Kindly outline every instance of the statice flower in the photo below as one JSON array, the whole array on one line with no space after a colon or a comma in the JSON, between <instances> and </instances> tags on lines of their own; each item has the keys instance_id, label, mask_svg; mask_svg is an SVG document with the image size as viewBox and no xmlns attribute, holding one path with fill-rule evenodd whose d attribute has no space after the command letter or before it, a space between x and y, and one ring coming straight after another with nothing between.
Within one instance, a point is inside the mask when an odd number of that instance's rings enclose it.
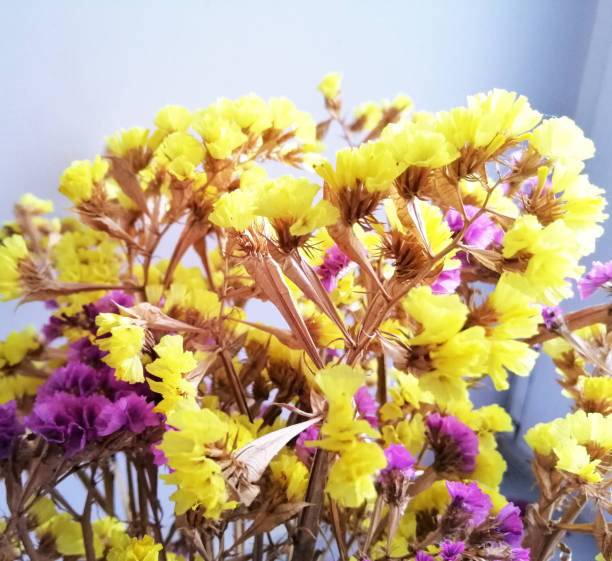
<instances>
[{"instance_id":1,"label":"statice flower","mask_svg":"<svg viewBox=\"0 0 612 561\"><path fill-rule=\"evenodd\" d=\"M327 291L330 292L336 287L336 279L339 273L350 263L350 259L339 249L337 245L333 245L327 252L323 264L318 267L316 271L320 278L322 284Z\"/></svg>"},{"instance_id":2,"label":"statice flower","mask_svg":"<svg viewBox=\"0 0 612 561\"><path fill-rule=\"evenodd\" d=\"M478 452L478 438L472 430L453 416L442 416L438 413L430 415L427 419L428 436L435 455L434 467L438 472L442 472L458 470L464 472L472 472L475 467L475 463Z\"/></svg>"},{"instance_id":3,"label":"statice flower","mask_svg":"<svg viewBox=\"0 0 612 561\"><path fill-rule=\"evenodd\" d=\"M578 289L581 299L585 299L593 294L597 288L602 287L612 290L612 260L604 264L596 260L592 265L590 272L585 275L585 277L578 280Z\"/></svg>"},{"instance_id":4,"label":"statice flower","mask_svg":"<svg viewBox=\"0 0 612 561\"><path fill-rule=\"evenodd\" d=\"M553 329L559 326L562 320L563 316L563 312L561 306L551 306L547 307L543 307L541 311L542 318L545 324L548 329Z\"/></svg>"},{"instance_id":5,"label":"statice flower","mask_svg":"<svg viewBox=\"0 0 612 561\"><path fill-rule=\"evenodd\" d=\"M296 441L296 445L295 449L298 459L304 463L308 468L312 463L312 459L316 451L316 448L311 446L306 446L305 442L318 440L319 434L319 429L315 426L310 426L299 435Z\"/></svg>"},{"instance_id":6,"label":"statice flower","mask_svg":"<svg viewBox=\"0 0 612 561\"><path fill-rule=\"evenodd\" d=\"M105 295L93 303L86 305L83 307L86 314L93 322L98 314L103 313L110 313L117 314L120 312L118 305L128 308L133 306L134 302L133 296L119 290L115 290Z\"/></svg>"},{"instance_id":7,"label":"statice flower","mask_svg":"<svg viewBox=\"0 0 612 561\"><path fill-rule=\"evenodd\" d=\"M415 460L410 451L400 444L391 444L383 451L387 460L387 466L381 471L381 475L387 475L394 471L400 472L406 478L410 478L414 476L415 472L414 468Z\"/></svg>"},{"instance_id":8,"label":"statice flower","mask_svg":"<svg viewBox=\"0 0 612 561\"><path fill-rule=\"evenodd\" d=\"M445 483L451 499L451 503L449 506L449 510L457 508L461 509L469 513L474 526L481 524L487 517L489 512L493 505L489 496L480 490L476 482L472 482L468 484L449 481Z\"/></svg>"},{"instance_id":9,"label":"statice flower","mask_svg":"<svg viewBox=\"0 0 612 561\"><path fill-rule=\"evenodd\" d=\"M461 266L460 268L442 271L436 279L431 285L431 289L434 294L454 294L461 281Z\"/></svg>"},{"instance_id":10,"label":"statice flower","mask_svg":"<svg viewBox=\"0 0 612 561\"><path fill-rule=\"evenodd\" d=\"M46 398L50 398L58 392L70 393L79 396L87 396L96 392L100 386L101 380L100 372L84 363L76 362L68 362L66 365L55 370L44 384L39 388L38 393L37 402Z\"/></svg>"},{"instance_id":11,"label":"statice flower","mask_svg":"<svg viewBox=\"0 0 612 561\"><path fill-rule=\"evenodd\" d=\"M38 401L35 405L31 414L25 418L25 426L48 441L63 445L67 457L71 457L84 448L87 443L98 439L100 435L100 413L111 402L103 396L95 394L83 397L79 397L65 392L57 392L51 398Z\"/></svg>"},{"instance_id":12,"label":"statice flower","mask_svg":"<svg viewBox=\"0 0 612 561\"><path fill-rule=\"evenodd\" d=\"M512 549L512 561L530 561L530 548L524 548L518 547Z\"/></svg>"},{"instance_id":13,"label":"statice flower","mask_svg":"<svg viewBox=\"0 0 612 561\"><path fill-rule=\"evenodd\" d=\"M69 361L84 362L96 368L102 368L107 366L102 360L102 358L109 353L101 349L96 345L92 343L88 337L84 337L68 344L67 356Z\"/></svg>"},{"instance_id":14,"label":"statice flower","mask_svg":"<svg viewBox=\"0 0 612 561\"><path fill-rule=\"evenodd\" d=\"M364 419L374 428L378 428L378 419L377 415L378 407L376 402L369 392L365 385L359 388L355 394L354 398L357 411L360 417Z\"/></svg>"},{"instance_id":15,"label":"statice flower","mask_svg":"<svg viewBox=\"0 0 612 561\"><path fill-rule=\"evenodd\" d=\"M434 561L434 558L428 554L422 551L418 551L415 557L415 561Z\"/></svg>"},{"instance_id":16,"label":"statice flower","mask_svg":"<svg viewBox=\"0 0 612 561\"><path fill-rule=\"evenodd\" d=\"M442 545L440 554L442 558L446 561L453 561L457 560L465 548L465 544L461 541L457 542L453 542L446 540Z\"/></svg>"},{"instance_id":17,"label":"statice flower","mask_svg":"<svg viewBox=\"0 0 612 561\"><path fill-rule=\"evenodd\" d=\"M463 242L467 245L480 249L485 249L493 243L501 244L503 237L503 231L487 214L482 214L469 226L463 238ZM447 213L445 217L447 223L452 231L460 231L464 226L464 222L460 213L452 207ZM479 210L477 206L467 205L465 207L466 214L470 219L474 217Z\"/></svg>"},{"instance_id":18,"label":"statice flower","mask_svg":"<svg viewBox=\"0 0 612 561\"><path fill-rule=\"evenodd\" d=\"M514 547L520 546L523 536L523 526L520 509L512 503L507 503L500 511L497 516L497 530L503 534L505 542Z\"/></svg>"},{"instance_id":19,"label":"statice flower","mask_svg":"<svg viewBox=\"0 0 612 561\"><path fill-rule=\"evenodd\" d=\"M143 432L146 427L157 426L160 422L160 416L153 412L154 403L146 401L144 397L134 393L130 393L114 402L105 406L101 412L97 422L98 430L98 435L103 436L111 434L122 429L126 429L133 433L137 434Z\"/></svg>"},{"instance_id":20,"label":"statice flower","mask_svg":"<svg viewBox=\"0 0 612 561\"><path fill-rule=\"evenodd\" d=\"M24 427L19 421L17 415L17 410L16 401L12 400L0 406L0 459L5 459L10 457L14 445L18 438L24 431Z\"/></svg>"}]
</instances>

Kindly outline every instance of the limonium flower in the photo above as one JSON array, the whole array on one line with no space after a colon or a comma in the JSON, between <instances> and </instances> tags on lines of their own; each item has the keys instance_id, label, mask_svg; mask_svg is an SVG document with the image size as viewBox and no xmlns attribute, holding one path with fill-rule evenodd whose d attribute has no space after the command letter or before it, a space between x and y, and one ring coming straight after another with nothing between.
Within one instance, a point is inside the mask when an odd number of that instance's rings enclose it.
<instances>
[{"instance_id":1,"label":"limonium flower","mask_svg":"<svg viewBox=\"0 0 612 561\"><path fill-rule=\"evenodd\" d=\"M17 406L16 401L12 400L0 406L0 460L10 457L14 445L19 437L24 431L23 424L18 420L17 413Z\"/></svg>"},{"instance_id":2,"label":"limonium flower","mask_svg":"<svg viewBox=\"0 0 612 561\"><path fill-rule=\"evenodd\" d=\"M333 245L326 253L323 264L318 267L316 271L320 278L323 285L328 292L332 292L337 283L336 279L339 273L350 263L350 259L339 249L337 245Z\"/></svg>"},{"instance_id":3,"label":"limonium flower","mask_svg":"<svg viewBox=\"0 0 612 561\"><path fill-rule=\"evenodd\" d=\"M430 443L435 453L434 467L441 472L457 470L468 473L474 470L478 448L478 439L472 430L452 415L445 416L435 413L428 416L426 422Z\"/></svg>"},{"instance_id":4,"label":"limonium flower","mask_svg":"<svg viewBox=\"0 0 612 561\"><path fill-rule=\"evenodd\" d=\"M462 509L470 513L471 523L475 526L480 525L487 517L493 505L490 498L486 493L482 492L476 482L472 482L468 484L458 482L446 481L446 487L451 498L451 507Z\"/></svg>"},{"instance_id":5,"label":"limonium flower","mask_svg":"<svg viewBox=\"0 0 612 561\"><path fill-rule=\"evenodd\" d=\"M465 543L460 541L458 542L452 542L449 540L445 540L442 546L440 554L444 561L456 561L464 550L465 548Z\"/></svg>"},{"instance_id":6,"label":"limonium flower","mask_svg":"<svg viewBox=\"0 0 612 561\"><path fill-rule=\"evenodd\" d=\"M593 262L591 270L582 278L578 279L578 288L581 299L585 299L592 295L600 287L612 289L612 261L605 263L598 261Z\"/></svg>"}]
</instances>

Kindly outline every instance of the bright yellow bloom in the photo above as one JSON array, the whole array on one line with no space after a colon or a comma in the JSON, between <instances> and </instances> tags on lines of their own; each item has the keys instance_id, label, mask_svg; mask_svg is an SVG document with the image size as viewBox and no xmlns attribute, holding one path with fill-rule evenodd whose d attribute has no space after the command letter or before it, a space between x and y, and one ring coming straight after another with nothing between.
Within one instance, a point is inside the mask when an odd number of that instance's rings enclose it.
<instances>
[{"instance_id":1,"label":"bright yellow bloom","mask_svg":"<svg viewBox=\"0 0 612 561\"><path fill-rule=\"evenodd\" d=\"M106 138L107 147L112 154L119 157L127 157L131 153L137 151L152 149L156 147L149 136L149 130L141 127L134 127L127 130L122 130Z\"/></svg>"},{"instance_id":2,"label":"bright yellow bloom","mask_svg":"<svg viewBox=\"0 0 612 561\"><path fill-rule=\"evenodd\" d=\"M19 265L20 261L27 258L29 254L25 241L23 237L17 234L4 238L0 247L0 267L2 271L2 276L0 282L0 300L5 301L20 297L23 293L23 289L20 285L20 278Z\"/></svg>"},{"instance_id":3,"label":"bright yellow bloom","mask_svg":"<svg viewBox=\"0 0 612 561\"><path fill-rule=\"evenodd\" d=\"M76 161L72 162L71 166L65 170L60 179L60 184L59 191L70 199L74 204L78 205L90 199L93 191L94 185L100 182L106 174L109 168L109 163L97 156L92 164L89 160Z\"/></svg>"},{"instance_id":4,"label":"bright yellow bloom","mask_svg":"<svg viewBox=\"0 0 612 561\"><path fill-rule=\"evenodd\" d=\"M324 226L335 223L339 216L339 212L329 201L321 200L315 205L311 206L316 195L320 189L319 185L312 183L307 179L290 176L284 176L278 179L264 183L257 191L256 200L256 213L269 219L279 233L287 227L292 236L302 236Z\"/></svg>"},{"instance_id":5,"label":"bright yellow bloom","mask_svg":"<svg viewBox=\"0 0 612 561\"><path fill-rule=\"evenodd\" d=\"M174 132L165 137L163 141L157 149L155 153L155 159L161 165L167 168L170 173L181 180L191 178L196 167L202 162L205 152L204 148L198 140L186 132ZM206 175L204 174L199 176L199 183L203 184L206 180Z\"/></svg>"},{"instance_id":6,"label":"bright yellow bloom","mask_svg":"<svg viewBox=\"0 0 612 561\"><path fill-rule=\"evenodd\" d=\"M41 199L34 195L30 193L26 193L22 195L19 201L19 206L26 209L29 213L38 215L53 212L53 203L49 200L45 200Z\"/></svg>"},{"instance_id":7,"label":"bright yellow bloom","mask_svg":"<svg viewBox=\"0 0 612 561\"><path fill-rule=\"evenodd\" d=\"M334 169L328 160L314 166L316 173L322 177L333 191L340 191L344 189L354 189L363 187L370 193L384 191L389 188L392 182L403 170L402 165L394 159L385 143L380 141L363 144L357 148L345 148L336 152L336 168Z\"/></svg>"},{"instance_id":8,"label":"bright yellow bloom","mask_svg":"<svg viewBox=\"0 0 612 561\"><path fill-rule=\"evenodd\" d=\"M601 461L598 459L592 461L585 447L576 443L568 438L562 445L553 449L554 452L557 457L557 462L555 468L575 474L589 482L596 482L601 481L601 476L596 470Z\"/></svg>"},{"instance_id":9,"label":"bright yellow bloom","mask_svg":"<svg viewBox=\"0 0 612 561\"><path fill-rule=\"evenodd\" d=\"M299 460L295 454L287 449L278 454L271 462L269 466L272 478L280 483L285 490L286 497L289 502L299 502L304 500L309 477L309 472L307 467Z\"/></svg>"},{"instance_id":10,"label":"bright yellow bloom","mask_svg":"<svg viewBox=\"0 0 612 561\"><path fill-rule=\"evenodd\" d=\"M546 119L531 134L530 143L541 155L554 161L569 162L588 159L594 157L595 149L593 142L585 136L581 129L568 117Z\"/></svg>"},{"instance_id":11,"label":"bright yellow bloom","mask_svg":"<svg viewBox=\"0 0 612 561\"><path fill-rule=\"evenodd\" d=\"M141 539L135 538L130 538L120 547L116 547L111 549L108 554L108 561L158 561L159 556L159 552L162 548L162 544L156 544L151 536L145 536Z\"/></svg>"},{"instance_id":12,"label":"bright yellow bloom","mask_svg":"<svg viewBox=\"0 0 612 561\"><path fill-rule=\"evenodd\" d=\"M198 365L192 352L183 350L183 339L181 335L164 335L154 349L159 357L146 367L147 371L160 379L159 381L148 379L148 383L152 390L162 395L162 401L156 405L154 410L168 415L176 406L178 402L185 398L189 399L195 397L196 393L194 386L182 377Z\"/></svg>"},{"instance_id":13,"label":"bright yellow bloom","mask_svg":"<svg viewBox=\"0 0 612 561\"><path fill-rule=\"evenodd\" d=\"M110 313L101 313L96 318L96 323L98 327L96 345L109 353L103 358L104 362L115 369L115 375L117 379L133 383L144 381L143 368L141 360L141 354L144 341L144 331L129 318ZM111 337L101 337L109 333Z\"/></svg>"},{"instance_id":14,"label":"bright yellow bloom","mask_svg":"<svg viewBox=\"0 0 612 561\"><path fill-rule=\"evenodd\" d=\"M320 83L317 88L325 97L327 99L331 99L335 98L339 95L340 91L340 85L342 77L342 74L338 73L330 73L325 75L323 79Z\"/></svg>"},{"instance_id":15,"label":"bright yellow bloom","mask_svg":"<svg viewBox=\"0 0 612 561\"><path fill-rule=\"evenodd\" d=\"M371 131L380 121L383 115L381 107L375 102L370 101L362 104L357 107L354 112L355 118L358 120L363 120L363 124L361 125L361 129L367 131Z\"/></svg>"},{"instance_id":16,"label":"bright yellow bloom","mask_svg":"<svg viewBox=\"0 0 612 561\"><path fill-rule=\"evenodd\" d=\"M214 205L214 209L209 218L211 222L219 226L227 228L233 228L238 231L243 231L250 226L255 218L256 203L254 190L237 189L229 193L226 193L218 199Z\"/></svg>"},{"instance_id":17,"label":"bright yellow bloom","mask_svg":"<svg viewBox=\"0 0 612 561\"><path fill-rule=\"evenodd\" d=\"M179 131L184 132L191 126L191 113L185 107L179 106L167 106L158 111L154 123L157 127L168 133L179 132Z\"/></svg>"}]
</instances>

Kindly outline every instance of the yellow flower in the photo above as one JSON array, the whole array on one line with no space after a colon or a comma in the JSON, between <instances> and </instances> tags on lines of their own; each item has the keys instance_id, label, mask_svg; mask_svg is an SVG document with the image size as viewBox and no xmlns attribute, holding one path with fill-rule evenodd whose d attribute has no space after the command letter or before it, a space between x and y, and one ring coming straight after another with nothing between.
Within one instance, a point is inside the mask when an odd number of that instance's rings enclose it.
<instances>
[{"instance_id":1,"label":"yellow flower","mask_svg":"<svg viewBox=\"0 0 612 561\"><path fill-rule=\"evenodd\" d=\"M299 502L304 500L309 477L309 472L307 468L297 457L293 452L286 449L274 458L269 465L270 471L272 478L280 483L285 490L286 498L289 502Z\"/></svg>"},{"instance_id":2,"label":"yellow flower","mask_svg":"<svg viewBox=\"0 0 612 561\"><path fill-rule=\"evenodd\" d=\"M552 449L557 457L556 469L566 471L575 474L589 482L596 482L601 481L601 476L596 470L601 461L598 459L592 461L585 447L569 439L559 446Z\"/></svg>"},{"instance_id":3,"label":"yellow flower","mask_svg":"<svg viewBox=\"0 0 612 561\"><path fill-rule=\"evenodd\" d=\"M291 236L302 236L324 226L335 223L339 216L339 212L329 201L320 200L315 206L311 206L314 198L320 189L319 185L312 183L307 179L290 176L284 176L278 179L262 184L257 191L256 200L256 213L269 219L279 234L288 227Z\"/></svg>"},{"instance_id":4,"label":"yellow flower","mask_svg":"<svg viewBox=\"0 0 612 561\"><path fill-rule=\"evenodd\" d=\"M250 226L255 218L256 203L254 190L237 189L229 193L226 193L218 199L213 208L213 212L209 215L209 220L216 225L227 228L233 228L238 231L244 231Z\"/></svg>"},{"instance_id":5,"label":"yellow flower","mask_svg":"<svg viewBox=\"0 0 612 561\"><path fill-rule=\"evenodd\" d=\"M77 161L72 162L71 166L65 170L60 179L60 184L59 191L70 199L74 204L78 205L90 199L92 195L94 185L100 182L106 174L109 168L109 163L97 156L92 164L89 160Z\"/></svg>"},{"instance_id":6,"label":"yellow flower","mask_svg":"<svg viewBox=\"0 0 612 561\"><path fill-rule=\"evenodd\" d=\"M182 131L181 132L186 131L191 125L191 113L185 108L181 106L166 106L157 113L154 123L157 127L169 133Z\"/></svg>"},{"instance_id":7,"label":"yellow flower","mask_svg":"<svg viewBox=\"0 0 612 561\"><path fill-rule=\"evenodd\" d=\"M20 261L27 258L29 254L24 238L16 234L11 236L4 238L0 247L0 267L2 271L2 276L0 282L0 296L2 301L5 301L20 297L23 293L23 289L20 285L20 276L19 267Z\"/></svg>"},{"instance_id":8,"label":"yellow flower","mask_svg":"<svg viewBox=\"0 0 612 561\"><path fill-rule=\"evenodd\" d=\"M357 121L363 120L361 127L361 130L371 131L380 121L383 115L382 108L375 102L366 102L360 105L355 109L354 114Z\"/></svg>"},{"instance_id":9,"label":"yellow flower","mask_svg":"<svg viewBox=\"0 0 612 561\"><path fill-rule=\"evenodd\" d=\"M342 78L342 74L338 73L328 73L323 79L320 83L317 88L325 97L327 99L331 99L335 98L339 95L340 91L340 83Z\"/></svg>"},{"instance_id":10,"label":"yellow flower","mask_svg":"<svg viewBox=\"0 0 612 561\"><path fill-rule=\"evenodd\" d=\"M329 161L324 161L314 166L316 173L322 177L333 191L340 191L344 189L354 189L364 187L369 193L373 193L387 190L393 181L403 170L401 164L394 159L386 144L380 141L363 144L357 148L344 148L336 153L336 166L335 171Z\"/></svg>"},{"instance_id":11,"label":"yellow flower","mask_svg":"<svg viewBox=\"0 0 612 561\"><path fill-rule=\"evenodd\" d=\"M149 137L149 130L141 127L134 127L127 130L122 130L106 138L107 147L113 155L124 158L129 156L131 152L148 150L154 148L152 141Z\"/></svg>"},{"instance_id":12,"label":"yellow flower","mask_svg":"<svg viewBox=\"0 0 612 561\"><path fill-rule=\"evenodd\" d=\"M162 544L156 544L151 536L144 536L142 539L134 538L127 540L123 547L116 547L111 549L108 554L108 561L158 561L159 556L159 552L162 548Z\"/></svg>"},{"instance_id":13,"label":"yellow flower","mask_svg":"<svg viewBox=\"0 0 612 561\"><path fill-rule=\"evenodd\" d=\"M585 137L581 129L568 117L545 119L531 134L530 143L541 155L554 161L569 162L588 159L594 156L595 150L593 142Z\"/></svg>"},{"instance_id":14,"label":"yellow flower","mask_svg":"<svg viewBox=\"0 0 612 561\"><path fill-rule=\"evenodd\" d=\"M164 335L154 349L159 357L146 367L147 371L160 379L159 381L148 379L148 383L152 390L162 395L162 401L156 405L154 410L168 415L182 399L195 397L196 393L194 386L182 377L198 365L192 352L183 350L183 339L181 335Z\"/></svg>"},{"instance_id":15,"label":"yellow flower","mask_svg":"<svg viewBox=\"0 0 612 561\"><path fill-rule=\"evenodd\" d=\"M135 383L144 381L143 368L141 360L141 353L144 340L144 332L142 328L134 324L131 319L110 313L101 313L96 318L96 323L98 327L96 345L101 349L110 353L102 358L104 362L115 369L115 377L120 380ZM101 337L109 333L111 337Z\"/></svg>"},{"instance_id":16,"label":"yellow flower","mask_svg":"<svg viewBox=\"0 0 612 561\"><path fill-rule=\"evenodd\" d=\"M30 193L26 193L22 195L19 201L19 206L26 209L29 213L38 215L53 212L53 203L49 200L45 200L41 199L34 195Z\"/></svg>"}]
</instances>

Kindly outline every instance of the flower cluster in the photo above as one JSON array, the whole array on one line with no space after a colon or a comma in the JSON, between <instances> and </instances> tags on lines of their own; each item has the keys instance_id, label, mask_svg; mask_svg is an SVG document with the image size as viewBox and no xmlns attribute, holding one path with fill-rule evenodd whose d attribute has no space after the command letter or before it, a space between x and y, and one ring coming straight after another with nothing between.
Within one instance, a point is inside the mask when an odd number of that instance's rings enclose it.
<instances>
[{"instance_id":1,"label":"flower cluster","mask_svg":"<svg viewBox=\"0 0 612 561\"><path fill-rule=\"evenodd\" d=\"M593 252L605 218L603 191L590 183L583 162L594 155L594 146L569 118L544 118L524 97L502 89L468 97L466 106L436 113L414 112L407 96L359 105L351 119L344 117L339 74L331 74L319 86L328 116L318 123L283 97L266 101L253 94L234 100L222 99L199 111L171 105L158 111L151 129L136 127L108 136L104 154L70 164L59 180L59 191L71 201L75 217L48 218L52 205L26 194L16 206L16 219L0 229L1 299L45 302L49 315L39 334L34 328L11 332L0 345L0 476L6 481L7 517L0 525L0 558L56 559L178 561L185 559L314 559L359 559L547 561L589 499L600 510L593 528L604 556L612 555L602 511L609 502L612 444L612 343L607 305L565 315L560 305L576 281L582 298L611 285L611 265L597 262L584 278L581 259ZM573 413L526 432L542 497L524 513L499 492L506 464L498 448L496 433L515 430L509 414L498 404L475 408L470 393L487 377L497 391L509 388L510 374L528 376L541 348L555 360L564 394L573 400ZM83 483L87 493L81 513L63 494L61 481ZM327 159L324 136L337 126L350 144ZM259 300L278 310L283 322L252 317L252 302ZM168 504L159 495L162 482L174 487ZM175 241L167 255L161 253L171 235Z\"/></svg>"}]
</instances>

